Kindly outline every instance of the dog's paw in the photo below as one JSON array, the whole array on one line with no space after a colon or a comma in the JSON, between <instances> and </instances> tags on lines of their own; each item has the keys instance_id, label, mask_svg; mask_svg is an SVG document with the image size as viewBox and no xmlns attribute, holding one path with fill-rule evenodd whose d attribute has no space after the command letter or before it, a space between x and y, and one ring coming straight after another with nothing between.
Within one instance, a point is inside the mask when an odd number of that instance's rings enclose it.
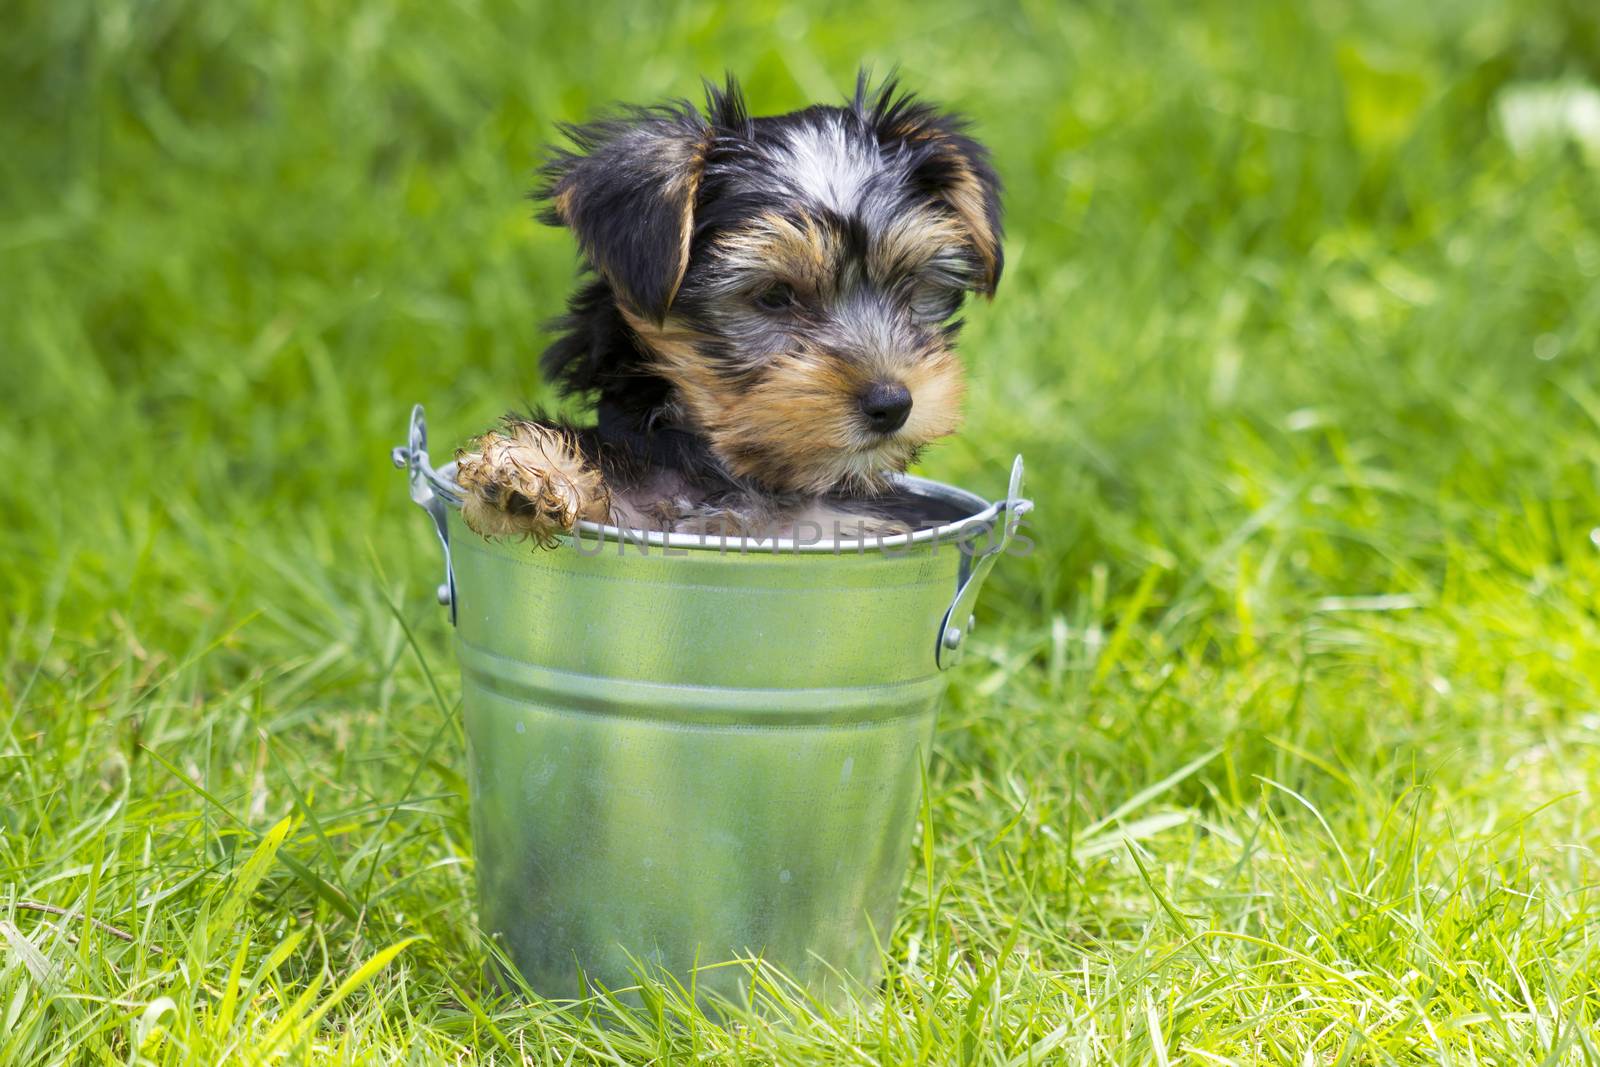
<instances>
[{"instance_id":1,"label":"dog's paw","mask_svg":"<svg viewBox=\"0 0 1600 1067\"><path fill-rule=\"evenodd\" d=\"M508 419L501 429L487 433L475 443L475 450L459 452L456 481L465 493L461 513L468 527L483 536L527 536L546 548L555 544L560 535L572 531L580 520L607 521L610 512L609 499L599 471L587 462L570 432L528 421Z\"/></svg>"}]
</instances>

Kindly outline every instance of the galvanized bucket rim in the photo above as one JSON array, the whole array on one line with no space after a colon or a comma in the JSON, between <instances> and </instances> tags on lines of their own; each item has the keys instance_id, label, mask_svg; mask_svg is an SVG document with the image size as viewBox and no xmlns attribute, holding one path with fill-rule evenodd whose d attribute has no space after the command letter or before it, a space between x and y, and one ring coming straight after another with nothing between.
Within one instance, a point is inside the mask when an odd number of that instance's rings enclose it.
<instances>
[{"instance_id":1,"label":"galvanized bucket rim","mask_svg":"<svg viewBox=\"0 0 1600 1067\"><path fill-rule=\"evenodd\" d=\"M1016 537L1021 517L1030 511L1033 503L1021 496L1023 461L1019 454L1012 464L1007 492L1003 499L990 503L968 490L911 475L898 475L893 483L911 495L974 511L968 516L925 529L883 536L869 535L852 539L807 540L716 536L630 529L584 521L565 540L570 546L586 536L647 549L652 546L682 555L698 551L720 557L768 557L761 566L778 566L781 556L803 554L865 557L870 553L890 558L919 558L931 553L911 551L919 546L954 543L961 552L955 597L944 614L936 647L936 664L943 670L955 662L973 622L971 613L986 576ZM407 443L391 450L393 465L406 472L410 496L431 518L444 555L445 579L436 590L440 603L449 607L452 625L457 619L454 570L451 555L450 508L460 508L463 493L454 480L454 462L435 469L429 462L424 408L418 403L412 410Z\"/></svg>"},{"instance_id":2,"label":"galvanized bucket rim","mask_svg":"<svg viewBox=\"0 0 1600 1067\"><path fill-rule=\"evenodd\" d=\"M657 531L626 528L584 520L577 525L577 533L592 538L658 548L701 550L719 553L830 553L846 550L851 554L908 548L930 543L948 544L973 538L993 529L1002 514L1011 509L1017 517L1031 508L1031 501L1010 498L991 502L972 492L946 483L903 473L892 478L894 486L912 496L969 509L973 512L961 519L906 533L870 535L863 538L803 540ZM455 461L436 469L426 469L423 474L440 496L459 509L463 492L454 480Z\"/></svg>"},{"instance_id":3,"label":"galvanized bucket rim","mask_svg":"<svg viewBox=\"0 0 1600 1067\"><path fill-rule=\"evenodd\" d=\"M798 540L791 538L759 538L629 529L585 520L579 522L575 534L634 545L659 548L745 554L842 553L893 552L926 544L966 543L990 535L1005 513L1008 528L1032 508L1032 502L1021 497L1022 458L1019 454L1013 462L1008 490L1004 499L990 502L970 491L944 483L907 474L893 475L892 484L911 495L970 510L972 514L940 525L904 533L841 539ZM412 500L432 512L439 499L458 509L464 495L454 479L456 463L452 461L438 468L431 466L427 451L427 432L422 404L412 410L407 445L392 450L394 465L409 472ZM442 513L433 514L441 540L448 541Z\"/></svg>"}]
</instances>

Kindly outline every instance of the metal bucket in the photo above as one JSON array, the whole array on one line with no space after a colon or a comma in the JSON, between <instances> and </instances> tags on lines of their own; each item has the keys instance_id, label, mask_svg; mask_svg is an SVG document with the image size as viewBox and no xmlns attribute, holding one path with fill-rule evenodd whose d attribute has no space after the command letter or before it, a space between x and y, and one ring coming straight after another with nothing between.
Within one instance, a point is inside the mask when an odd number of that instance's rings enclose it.
<instances>
[{"instance_id":1,"label":"metal bucket","mask_svg":"<svg viewBox=\"0 0 1600 1067\"><path fill-rule=\"evenodd\" d=\"M439 591L455 621L468 749L480 920L538 994L558 1000L631 985L640 970L658 968L699 989L737 997L749 969L714 964L760 957L823 997L850 983L874 984L905 870L942 688L942 673L960 654L979 588L1030 505L1020 498L1020 456L1005 500L992 504L952 486L906 477L903 489L957 519L937 529L864 543L808 544L636 533L588 524L551 551L483 539L463 526L450 468L429 467L421 406L413 412L409 444L393 454L409 474L412 498L430 513L446 552L446 578Z\"/></svg>"}]
</instances>

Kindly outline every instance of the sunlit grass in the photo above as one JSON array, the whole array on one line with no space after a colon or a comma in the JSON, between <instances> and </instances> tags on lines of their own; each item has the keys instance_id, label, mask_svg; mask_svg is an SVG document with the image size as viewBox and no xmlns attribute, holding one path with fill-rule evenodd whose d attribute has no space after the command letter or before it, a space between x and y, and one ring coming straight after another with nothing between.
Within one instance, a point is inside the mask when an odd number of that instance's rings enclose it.
<instances>
[{"instance_id":1,"label":"sunlit grass","mask_svg":"<svg viewBox=\"0 0 1600 1067\"><path fill-rule=\"evenodd\" d=\"M33 4L11 18L0 46L0 464L0 1063L287 1061L613 1063L1600 1063L1596 785L1600 759L1600 157L1582 115L1600 64L1600 23L1584 4L1457 4L1410 9L1261 4L970 7L937 0L834 8L471 4ZM523 197L541 140L610 100L696 94L699 75L738 72L763 110L841 94L864 61L971 113L1009 184L1008 272L995 303L968 311L969 426L929 455L923 472L996 495L1015 451L1027 455L1036 553L997 568L947 703L882 990L843 1007L813 1006L778 974L757 975L751 1002L709 1012L669 982L575 1006L499 994L475 928L462 735L433 541L386 458L414 401L427 402L437 451L545 393L534 360L572 276L571 240L534 224Z\"/></svg>"}]
</instances>

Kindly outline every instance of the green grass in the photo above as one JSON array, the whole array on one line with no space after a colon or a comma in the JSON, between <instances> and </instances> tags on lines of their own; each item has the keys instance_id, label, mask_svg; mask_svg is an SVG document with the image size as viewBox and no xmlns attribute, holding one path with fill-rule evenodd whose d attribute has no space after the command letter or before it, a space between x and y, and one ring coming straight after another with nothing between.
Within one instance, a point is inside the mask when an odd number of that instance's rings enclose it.
<instances>
[{"instance_id":1,"label":"green grass","mask_svg":"<svg viewBox=\"0 0 1600 1067\"><path fill-rule=\"evenodd\" d=\"M1526 86L1600 80L1600 19L1591 3L1002 5L900 0L815 10L757 0L737 6L150 2L23 2L0 41L0 727L0 1063L432 1062L1600 1064L1600 540L1600 153L1558 136L1512 141L1500 116ZM483 981L449 627L432 599L437 547L387 459L413 401L427 401L438 452L517 404L548 399L534 360L573 274L570 238L535 225L522 195L551 128L607 102L698 93L697 76L735 70L764 111L842 95L862 61L971 112L1009 184L1009 268L995 304L972 308L964 348L974 383L966 432L930 453L922 472L998 494L1012 453L1027 455L1038 552L997 568L940 725L924 826L890 943L883 997L813 1015L777 984L766 1012L720 1020L653 986L644 1011L502 999Z\"/></svg>"}]
</instances>

